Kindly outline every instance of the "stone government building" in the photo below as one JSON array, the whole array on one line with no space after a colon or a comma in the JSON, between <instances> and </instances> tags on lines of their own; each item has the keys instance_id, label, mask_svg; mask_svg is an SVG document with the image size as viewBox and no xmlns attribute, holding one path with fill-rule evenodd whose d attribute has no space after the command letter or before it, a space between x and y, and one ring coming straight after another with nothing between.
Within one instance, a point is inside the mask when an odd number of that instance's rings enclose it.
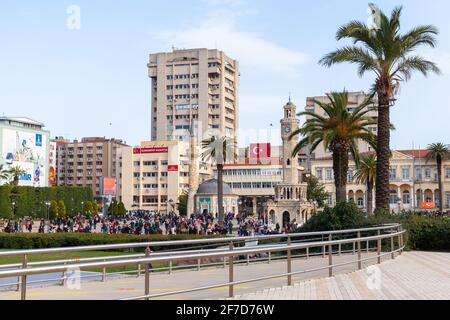
<instances>
[{"instance_id":1,"label":"stone government building","mask_svg":"<svg viewBox=\"0 0 450 320\"><path fill-rule=\"evenodd\" d=\"M429 152L428 150L400 150L392 152L390 171L390 209L395 212L426 209L434 209L439 207L439 194L437 178L437 166L435 161L429 161L425 158ZM328 205L332 206L336 203L332 163L331 157L319 159L315 159L312 163L311 173L319 178L320 182L324 184L329 195L328 201ZM347 192L348 200L354 200L358 207L364 210L367 208L367 189L365 185L356 184L354 179L355 167L355 163L351 160L349 164ZM443 166L444 208L450 209L450 160L445 160Z\"/></svg>"}]
</instances>

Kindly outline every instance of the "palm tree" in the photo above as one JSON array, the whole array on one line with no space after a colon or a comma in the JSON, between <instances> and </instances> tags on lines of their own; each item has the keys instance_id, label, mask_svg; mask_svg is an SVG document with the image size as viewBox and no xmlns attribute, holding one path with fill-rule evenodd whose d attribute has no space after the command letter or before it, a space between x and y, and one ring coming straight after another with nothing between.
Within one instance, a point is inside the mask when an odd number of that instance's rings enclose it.
<instances>
[{"instance_id":1,"label":"palm tree","mask_svg":"<svg viewBox=\"0 0 450 320\"><path fill-rule=\"evenodd\" d=\"M364 157L360 160L354 177L357 184L365 184L367 187L367 215L373 215L373 209L372 205L373 199L373 191L375 183L376 176L376 172L377 160L375 154L369 154Z\"/></svg>"},{"instance_id":2,"label":"palm tree","mask_svg":"<svg viewBox=\"0 0 450 320\"><path fill-rule=\"evenodd\" d=\"M27 172L18 166L14 166L9 169L9 174L13 179L13 185L18 187L20 175L21 176L25 174Z\"/></svg>"},{"instance_id":3,"label":"palm tree","mask_svg":"<svg viewBox=\"0 0 450 320\"><path fill-rule=\"evenodd\" d=\"M349 155L350 152L357 163L359 159L359 153L357 144L357 140L364 140L374 147L376 142L376 137L369 128L376 124L376 120L365 115L370 111L369 105L373 104L372 100L373 96L367 97L365 101L355 108L353 112L348 112L348 92L344 91L339 93L335 92L327 95L331 103L325 103L315 100L314 101L327 116L322 116L317 113L311 112L301 112L297 116L309 116L302 128L301 128L292 133L291 139L299 135L306 136L299 142L294 150L294 156L298 155L301 149L309 145L311 154L322 142L325 149L331 150L333 154L333 160L334 178L336 190L336 196L337 202L346 201L347 197L346 191Z\"/></svg>"},{"instance_id":4,"label":"palm tree","mask_svg":"<svg viewBox=\"0 0 450 320\"><path fill-rule=\"evenodd\" d=\"M236 149L236 140L230 137L218 137L214 136L209 139L202 141L202 146L203 150L202 157L203 161L207 161L211 159L215 162L217 170L218 184L218 193L219 225L223 226L224 222L223 194L223 172L224 164L230 161L234 161L237 156L235 151Z\"/></svg>"},{"instance_id":5,"label":"palm tree","mask_svg":"<svg viewBox=\"0 0 450 320\"><path fill-rule=\"evenodd\" d=\"M450 146L442 143L435 143L428 146L428 150L430 151L427 155L427 161L432 160L436 160L437 166L438 178L439 200L439 209L442 215L443 211L443 196L442 173L442 163L444 159L450 158Z\"/></svg>"},{"instance_id":6,"label":"palm tree","mask_svg":"<svg viewBox=\"0 0 450 320\"><path fill-rule=\"evenodd\" d=\"M10 177L9 170L5 169L3 165L4 164L0 164L0 181L7 180L5 181L9 181Z\"/></svg>"},{"instance_id":7,"label":"palm tree","mask_svg":"<svg viewBox=\"0 0 450 320\"><path fill-rule=\"evenodd\" d=\"M380 11L378 26L374 28L369 27L363 22L353 21L341 27L338 31L336 36L337 40L348 39L353 40L353 45L347 46L330 53L320 60L320 64L329 67L337 63L348 62L358 65L358 75L362 77L365 73L370 72L374 73L376 78L373 90L378 94L378 129L377 154L376 199L376 208L389 210L389 179L390 145L390 108L395 100L394 97L400 82L405 82L409 80L414 72L418 71L427 76L431 71L439 75L440 71L436 64L412 53L420 46L429 46L433 48L437 45L435 36L439 34L437 28L431 25L418 26L404 34L400 34L400 19L403 7L396 7L390 17Z\"/></svg>"}]
</instances>

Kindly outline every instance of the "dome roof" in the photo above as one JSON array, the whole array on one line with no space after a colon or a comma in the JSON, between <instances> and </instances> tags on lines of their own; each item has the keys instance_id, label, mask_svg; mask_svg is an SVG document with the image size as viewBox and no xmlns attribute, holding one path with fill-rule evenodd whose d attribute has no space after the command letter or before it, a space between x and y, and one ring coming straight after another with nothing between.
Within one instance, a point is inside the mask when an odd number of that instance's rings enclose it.
<instances>
[{"instance_id":1,"label":"dome roof","mask_svg":"<svg viewBox=\"0 0 450 320\"><path fill-rule=\"evenodd\" d=\"M218 180L216 179L212 179L204 182L199 186L197 193L197 195L206 195L217 194L218 192ZM224 182L223 185L223 194L226 195L235 195L232 190L228 184Z\"/></svg>"}]
</instances>

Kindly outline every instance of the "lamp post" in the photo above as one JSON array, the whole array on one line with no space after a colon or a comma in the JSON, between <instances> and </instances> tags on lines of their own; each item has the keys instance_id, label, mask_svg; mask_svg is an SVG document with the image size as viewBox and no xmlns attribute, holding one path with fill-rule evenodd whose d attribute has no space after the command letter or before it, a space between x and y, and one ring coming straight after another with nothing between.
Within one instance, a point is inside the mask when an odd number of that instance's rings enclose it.
<instances>
[{"instance_id":1,"label":"lamp post","mask_svg":"<svg viewBox=\"0 0 450 320\"><path fill-rule=\"evenodd\" d=\"M84 210L85 212L84 207L84 201L82 201L81 204L81 211L83 216L85 214Z\"/></svg>"},{"instance_id":2,"label":"lamp post","mask_svg":"<svg viewBox=\"0 0 450 320\"><path fill-rule=\"evenodd\" d=\"M49 211L51 204L51 202L50 201L46 201L45 204L47 207L47 225L49 228L50 224L50 216Z\"/></svg>"},{"instance_id":3,"label":"lamp post","mask_svg":"<svg viewBox=\"0 0 450 320\"><path fill-rule=\"evenodd\" d=\"M174 201L175 200L171 199L170 198L169 203L171 207L171 212L172 212L176 211L174 209Z\"/></svg>"},{"instance_id":4,"label":"lamp post","mask_svg":"<svg viewBox=\"0 0 450 320\"><path fill-rule=\"evenodd\" d=\"M16 204L16 202L14 201L12 201L13 211L13 218L15 218Z\"/></svg>"}]
</instances>

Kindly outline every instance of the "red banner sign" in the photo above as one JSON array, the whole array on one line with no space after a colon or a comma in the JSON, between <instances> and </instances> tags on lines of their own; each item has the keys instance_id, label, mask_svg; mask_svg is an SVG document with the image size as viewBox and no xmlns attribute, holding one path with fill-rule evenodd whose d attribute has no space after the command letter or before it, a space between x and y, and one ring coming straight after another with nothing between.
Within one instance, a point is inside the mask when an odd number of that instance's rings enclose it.
<instances>
[{"instance_id":1,"label":"red banner sign","mask_svg":"<svg viewBox=\"0 0 450 320\"><path fill-rule=\"evenodd\" d=\"M249 158L252 159L259 159L270 158L271 156L271 145L270 143L267 143L263 144L251 144L249 148Z\"/></svg>"},{"instance_id":2,"label":"red banner sign","mask_svg":"<svg viewBox=\"0 0 450 320\"><path fill-rule=\"evenodd\" d=\"M420 204L422 209L435 209L435 204L431 202L423 202Z\"/></svg>"},{"instance_id":3,"label":"red banner sign","mask_svg":"<svg viewBox=\"0 0 450 320\"><path fill-rule=\"evenodd\" d=\"M168 171L171 172L178 172L179 167L177 166L179 165L168 165Z\"/></svg>"},{"instance_id":4,"label":"red banner sign","mask_svg":"<svg viewBox=\"0 0 450 320\"><path fill-rule=\"evenodd\" d=\"M133 154L153 154L164 153L168 153L168 147L156 147L152 148L134 148L133 150Z\"/></svg>"}]
</instances>

